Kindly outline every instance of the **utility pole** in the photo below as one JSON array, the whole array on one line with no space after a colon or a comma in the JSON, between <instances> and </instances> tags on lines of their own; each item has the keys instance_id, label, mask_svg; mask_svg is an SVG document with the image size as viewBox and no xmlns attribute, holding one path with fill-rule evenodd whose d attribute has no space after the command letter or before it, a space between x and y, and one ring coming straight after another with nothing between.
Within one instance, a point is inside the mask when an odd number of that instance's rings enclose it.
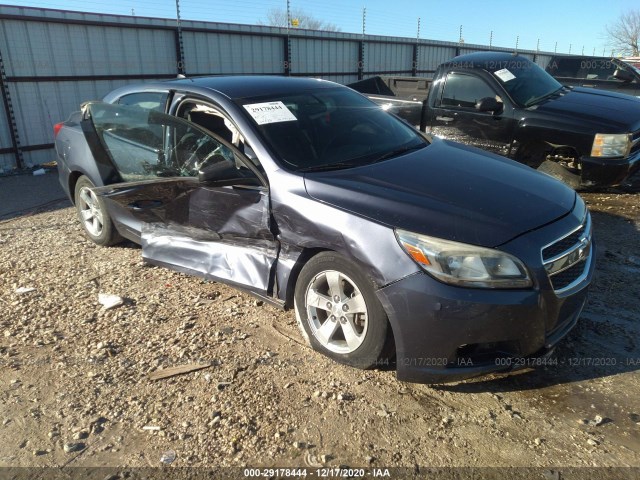
<instances>
[{"instance_id":1,"label":"utility pole","mask_svg":"<svg viewBox=\"0 0 640 480\"><path fill-rule=\"evenodd\" d=\"M557 53L557 44L558 42L557 41L555 42L554 53Z\"/></svg>"},{"instance_id":2,"label":"utility pole","mask_svg":"<svg viewBox=\"0 0 640 480\"><path fill-rule=\"evenodd\" d=\"M420 17L418 17L417 26L417 35L416 39L419 40L420 38L420 27L421 21Z\"/></svg>"},{"instance_id":3,"label":"utility pole","mask_svg":"<svg viewBox=\"0 0 640 480\"><path fill-rule=\"evenodd\" d=\"M464 26L460 25L459 30L459 44L462 44L463 42L462 31L463 27Z\"/></svg>"},{"instance_id":4,"label":"utility pole","mask_svg":"<svg viewBox=\"0 0 640 480\"><path fill-rule=\"evenodd\" d=\"M518 51L519 41L519 36L517 36L515 49L516 53Z\"/></svg>"},{"instance_id":5,"label":"utility pole","mask_svg":"<svg viewBox=\"0 0 640 480\"><path fill-rule=\"evenodd\" d=\"M537 42L536 51L539 52L540 39L538 39Z\"/></svg>"},{"instance_id":6,"label":"utility pole","mask_svg":"<svg viewBox=\"0 0 640 480\"><path fill-rule=\"evenodd\" d=\"M489 45L490 49L492 48L493 32L492 30L490 33Z\"/></svg>"},{"instance_id":7,"label":"utility pole","mask_svg":"<svg viewBox=\"0 0 640 480\"><path fill-rule=\"evenodd\" d=\"M581 56L582 54L584 57L584 46L583 44Z\"/></svg>"},{"instance_id":8,"label":"utility pole","mask_svg":"<svg viewBox=\"0 0 640 480\"><path fill-rule=\"evenodd\" d=\"M572 44L570 44L569 48L569 52L567 53L571 54L572 46Z\"/></svg>"}]
</instances>

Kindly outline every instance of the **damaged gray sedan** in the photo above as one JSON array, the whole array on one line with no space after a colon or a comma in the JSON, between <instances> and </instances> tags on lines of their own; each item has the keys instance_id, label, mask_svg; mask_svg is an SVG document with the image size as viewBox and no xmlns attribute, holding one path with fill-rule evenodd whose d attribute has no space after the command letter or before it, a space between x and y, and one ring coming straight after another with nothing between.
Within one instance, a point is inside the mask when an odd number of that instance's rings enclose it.
<instances>
[{"instance_id":1,"label":"damaged gray sedan","mask_svg":"<svg viewBox=\"0 0 640 480\"><path fill-rule=\"evenodd\" d=\"M273 77L214 77L176 80L125 87L111 93L101 102L91 102L54 129L60 182L77 209L79 219L91 241L108 246L127 238L142 245L142 255L147 262L229 284L285 308L294 308L302 335L315 349L340 362L362 368L395 363L399 380L439 383L512 368L522 358L548 356L578 320L594 270L594 249L590 217L584 202L574 191L545 175L507 159L447 141L432 140L347 87L320 80Z\"/></svg>"}]
</instances>

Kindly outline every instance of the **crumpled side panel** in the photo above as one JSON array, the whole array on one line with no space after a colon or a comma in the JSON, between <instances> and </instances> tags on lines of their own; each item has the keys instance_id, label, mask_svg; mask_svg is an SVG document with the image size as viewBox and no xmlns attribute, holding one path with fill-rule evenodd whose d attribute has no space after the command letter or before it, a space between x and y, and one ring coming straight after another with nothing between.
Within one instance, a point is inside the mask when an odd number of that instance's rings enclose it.
<instances>
[{"instance_id":1,"label":"crumpled side panel","mask_svg":"<svg viewBox=\"0 0 640 480\"><path fill-rule=\"evenodd\" d=\"M268 241L242 238L222 239L212 231L210 236L203 235L203 230L172 224L144 223L142 227L142 255L145 260L188 273L214 280L227 282L244 286L252 290L266 292L269 287L269 274L277 256L277 249L273 243Z\"/></svg>"},{"instance_id":2,"label":"crumpled side panel","mask_svg":"<svg viewBox=\"0 0 640 480\"><path fill-rule=\"evenodd\" d=\"M273 235L269 228L270 224L268 193L260 191L242 190L220 188L202 188L191 191L189 199L189 224L203 229L214 230L223 237L227 235L268 239L273 239Z\"/></svg>"}]
</instances>

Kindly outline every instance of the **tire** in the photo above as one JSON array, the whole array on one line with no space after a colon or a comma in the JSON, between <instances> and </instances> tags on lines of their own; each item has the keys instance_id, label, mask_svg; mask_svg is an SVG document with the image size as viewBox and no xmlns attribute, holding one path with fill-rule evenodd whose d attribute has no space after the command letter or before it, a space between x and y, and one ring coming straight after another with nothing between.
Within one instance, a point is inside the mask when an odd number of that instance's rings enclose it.
<instances>
[{"instance_id":1,"label":"tire","mask_svg":"<svg viewBox=\"0 0 640 480\"><path fill-rule=\"evenodd\" d=\"M393 350L393 338L387 316L374 291L372 284L353 261L333 252L322 252L314 257L302 268L296 283L294 301L297 322L303 336L313 349L341 363L364 369L390 364L387 354Z\"/></svg>"},{"instance_id":2,"label":"tire","mask_svg":"<svg viewBox=\"0 0 640 480\"><path fill-rule=\"evenodd\" d=\"M568 170L563 166L551 160L546 159L550 152L549 148L544 144L538 143L523 145L516 155L516 160L527 165L560 181L575 190L579 190L581 186L581 181L580 176L573 173Z\"/></svg>"},{"instance_id":3,"label":"tire","mask_svg":"<svg viewBox=\"0 0 640 480\"><path fill-rule=\"evenodd\" d=\"M91 189L96 186L85 176L81 176L78 180L75 186L75 204L78 217L83 228L88 237L96 244L102 246L106 246L113 245L122 241L122 238L116 230L110 217L109 216L103 199L94 194Z\"/></svg>"}]
</instances>

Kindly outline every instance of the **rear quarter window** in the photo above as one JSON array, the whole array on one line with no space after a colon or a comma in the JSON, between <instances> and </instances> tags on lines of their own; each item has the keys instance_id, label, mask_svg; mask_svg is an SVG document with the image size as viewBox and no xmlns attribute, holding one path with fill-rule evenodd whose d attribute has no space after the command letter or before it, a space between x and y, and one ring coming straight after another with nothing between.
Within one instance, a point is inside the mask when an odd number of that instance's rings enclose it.
<instances>
[{"instance_id":1,"label":"rear quarter window","mask_svg":"<svg viewBox=\"0 0 640 480\"><path fill-rule=\"evenodd\" d=\"M153 110L164 114L169 92L141 92L139 93L135 93L122 96L115 103L122 105L137 107L149 111Z\"/></svg>"}]
</instances>

